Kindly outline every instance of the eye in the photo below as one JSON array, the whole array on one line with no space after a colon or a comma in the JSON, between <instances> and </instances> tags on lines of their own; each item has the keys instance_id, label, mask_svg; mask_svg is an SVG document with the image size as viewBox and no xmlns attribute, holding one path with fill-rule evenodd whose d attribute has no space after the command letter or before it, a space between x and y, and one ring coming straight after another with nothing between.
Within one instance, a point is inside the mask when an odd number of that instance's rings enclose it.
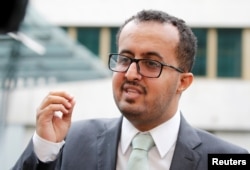
<instances>
[{"instance_id":1,"label":"eye","mask_svg":"<svg viewBox=\"0 0 250 170\"><path fill-rule=\"evenodd\" d=\"M158 62L153 60L142 60L142 64L146 67L150 69L159 69L161 66L162 65Z\"/></svg>"},{"instance_id":2,"label":"eye","mask_svg":"<svg viewBox=\"0 0 250 170\"><path fill-rule=\"evenodd\" d=\"M117 60L117 63L120 65L129 65L131 61L130 58L122 56L119 56Z\"/></svg>"}]
</instances>

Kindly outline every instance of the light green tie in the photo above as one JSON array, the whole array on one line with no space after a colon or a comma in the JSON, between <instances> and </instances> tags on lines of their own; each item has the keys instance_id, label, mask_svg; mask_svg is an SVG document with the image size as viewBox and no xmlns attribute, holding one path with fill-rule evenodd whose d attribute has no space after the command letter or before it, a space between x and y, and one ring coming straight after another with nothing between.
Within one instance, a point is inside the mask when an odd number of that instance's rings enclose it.
<instances>
[{"instance_id":1,"label":"light green tie","mask_svg":"<svg viewBox=\"0 0 250 170\"><path fill-rule=\"evenodd\" d=\"M154 143L153 139L150 134L137 134L134 138L132 142L132 147L133 149L129 158L127 170L149 170L148 161L148 152L154 145Z\"/></svg>"}]
</instances>

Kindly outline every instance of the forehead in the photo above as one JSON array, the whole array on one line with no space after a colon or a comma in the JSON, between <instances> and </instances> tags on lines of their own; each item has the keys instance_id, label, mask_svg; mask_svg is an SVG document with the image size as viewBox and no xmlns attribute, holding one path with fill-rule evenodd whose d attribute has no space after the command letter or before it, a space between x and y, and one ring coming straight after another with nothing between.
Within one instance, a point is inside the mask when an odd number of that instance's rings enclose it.
<instances>
[{"instance_id":1,"label":"forehead","mask_svg":"<svg viewBox=\"0 0 250 170\"><path fill-rule=\"evenodd\" d=\"M161 45L172 45L177 46L179 42L179 35L178 31L176 27L169 23L162 23L151 21L143 22L139 22L131 21L125 25L121 32L118 41L118 43L119 47L123 43L129 40L133 40L135 42L142 43L147 43L156 44L161 43Z\"/></svg>"},{"instance_id":2,"label":"forehead","mask_svg":"<svg viewBox=\"0 0 250 170\"><path fill-rule=\"evenodd\" d=\"M134 54L135 55L141 55L147 53L156 53L160 55L161 56L168 56L168 58L175 58L176 54L176 50L179 42L179 34L177 28L172 25L168 23L162 23L149 21L145 22L139 22L131 21L125 26L121 32L118 42L118 52L129 51L129 52Z\"/></svg>"}]
</instances>

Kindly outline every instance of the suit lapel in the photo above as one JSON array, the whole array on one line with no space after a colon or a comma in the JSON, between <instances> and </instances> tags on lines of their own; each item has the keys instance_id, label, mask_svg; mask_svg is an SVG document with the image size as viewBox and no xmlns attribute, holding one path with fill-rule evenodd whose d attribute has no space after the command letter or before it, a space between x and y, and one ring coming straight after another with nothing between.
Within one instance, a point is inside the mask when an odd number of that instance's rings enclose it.
<instances>
[{"instance_id":1,"label":"suit lapel","mask_svg":"<svg viewBox=\"0 0 250 170\"><path fill-rule=\"evenodd\" d=\"M201 144L201 140L195 131L186 121L182 115L181 117L181 121L179 133L174 153L171 165L170 170L193 169L195 169L200 160L200 154L194 150ZM118 119L114 119L112 122L108 122L104 125L105 129L101 134L97 136L97 142L98 166L97 170L115 170L116 168L117 154L117 150L121 132L121 126L122 118Z\"/></svg>"},{"instance_id":2,"label":"suit lapel","mask_svg":"<svg viewBox=\"0 0 250 170\"><path fill-rule=\"evenodd\" d=\"M97 136L97 142L98 162L98 170L116 170L117 150L120 137L121 129L121 124L122 118L119 119L114 119L114 121L113 122L109 122L106 124L104 124L106 130L104 130L101 134Z\"/></svg>"},{"instance_id":3,"label":"suit lapel","mask_svg":"<svg viewBox=\"0 0 250 170\"><path fill-rule=\"evenodd\" d=\"M186 121L182 115L181 117L181 121L179 133L175 149L171 165L170 170L192 169L196 169L197 165L200 160L200 156L198 152L195 151L195 148L201 144L201 141L199 137L195 131Z\"/></svg>"}]
</instances>

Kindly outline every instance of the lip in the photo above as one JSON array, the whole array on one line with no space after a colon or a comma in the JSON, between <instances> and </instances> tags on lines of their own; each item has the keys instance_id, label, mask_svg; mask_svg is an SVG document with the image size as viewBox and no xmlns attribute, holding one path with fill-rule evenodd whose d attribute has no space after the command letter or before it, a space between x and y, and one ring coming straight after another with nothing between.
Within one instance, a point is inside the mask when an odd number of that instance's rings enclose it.
<instances>
[{"instance_id":1,"label":"lip","mask_svg":"<svg viewBox=\"0 0 250 170\"><path fill-rule=\"evenodd\" d=\"M127 93L132 93L143 94L144 92L144 90L138 86L126 84L123 86L123 90Z\"/></svg>"}]
</instances>

